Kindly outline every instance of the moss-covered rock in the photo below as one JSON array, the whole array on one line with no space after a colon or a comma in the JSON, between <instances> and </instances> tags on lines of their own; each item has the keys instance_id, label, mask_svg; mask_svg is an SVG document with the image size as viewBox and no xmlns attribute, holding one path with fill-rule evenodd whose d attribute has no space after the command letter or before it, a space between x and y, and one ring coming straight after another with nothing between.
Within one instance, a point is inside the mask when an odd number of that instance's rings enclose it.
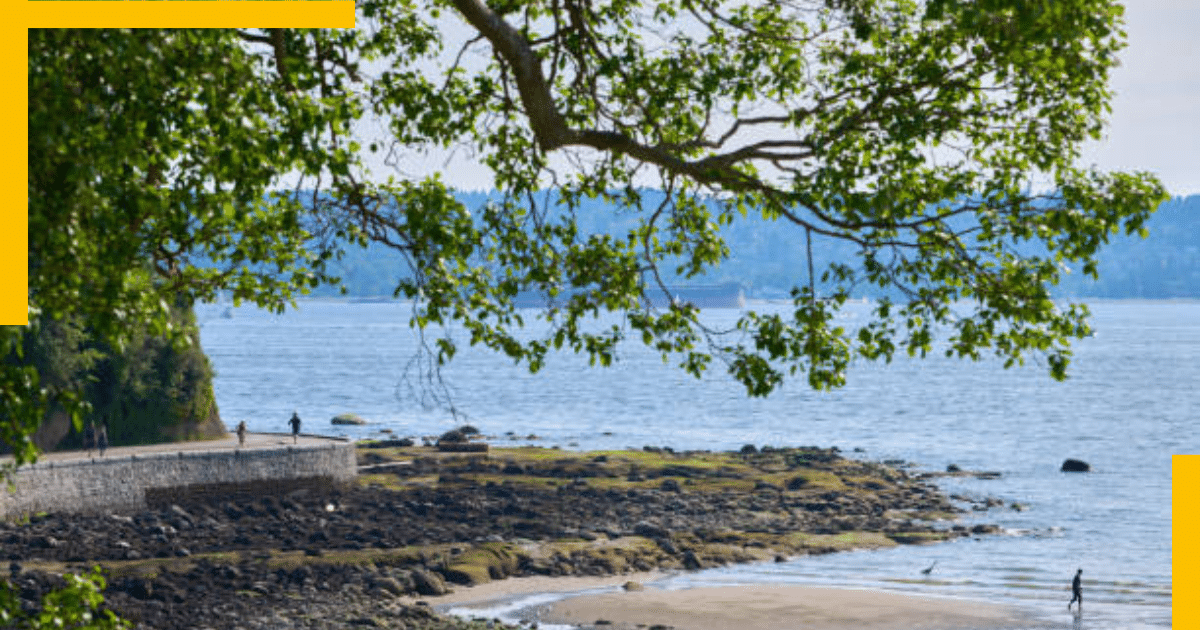
<instances>
[{"instance_id":1,"label":"moss-covered rock","mask_svg":"<svg viewBox=\"0 0 1200 630\"><path fill-rule=\"evenodd\" d=\"M363 425L368 424L366 420L355 414L351 413L341 413L331 419L331 424L338 425Z\"/></svg>"},{"instance_id":2,"label":"moss-covered rock","mask_svg":"<svg viewBox=\"0 0 1200 630\"><path fill-rule=\"evenodd\" d=\"M528 557L512 546L498 543L486 543L454 557L442 572L448 581L458 584L470 586L486 583L494 579L501 579L518 574L522 557Z\"/></svg>"}]
</instances>

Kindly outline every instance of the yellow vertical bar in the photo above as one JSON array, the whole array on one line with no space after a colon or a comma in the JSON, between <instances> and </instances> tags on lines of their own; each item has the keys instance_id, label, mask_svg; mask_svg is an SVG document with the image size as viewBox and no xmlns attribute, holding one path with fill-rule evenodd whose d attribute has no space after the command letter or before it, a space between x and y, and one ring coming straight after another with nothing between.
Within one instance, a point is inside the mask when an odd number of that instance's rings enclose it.
<instances>
[{"instance_id":1,"label":"yellow vertical bar","mask_svg":"<svg viewBox=\"0 0 1200 630\"><path fill-rule=\"evenodd\" d=\"M1200 593L1196 587L1200 580L1200 524L1200 508L1197 504L1197 499L1200 494L1200 455L1173 455L1172 460L1172 613L1174 628L1200 628Z\"/></svg>"},{"instance_id":2,"label":"yellow vertical bar","mask_svg":"<svg viewBox=\"0 0 1200 630\"><path fill-rule=\"evenodd\" d=\"M23 325L28 323L28 106L28 28L194 27L217 28L253 27L326 28L353 28L355 24L354 1L318 2L136 2L102 1L98 2L10 2L5 5L5 26L0 27L0 79L8 89L0 104L0 133L5 140L4 151L0 151L0 325ZM25 197L19 192L23 186L27 191Z\"/></svg>"},{"instance_id":3,"label":"yellow vertical bar","mask_svg":"<svg viewBox=\"0 0 1200 630\"><path fill-rule=\"evenodd\" d=\"M0 255L0 325L23 325L28 323L28 285L27 196L21 194L21 188L27 188L27 148L28 142L27 97L27 29L17 21L17 26L0 27L0 85L6 85L6 97L0 100L0 122L6 150L0 152Z\"/></svg>"}]
</instances>

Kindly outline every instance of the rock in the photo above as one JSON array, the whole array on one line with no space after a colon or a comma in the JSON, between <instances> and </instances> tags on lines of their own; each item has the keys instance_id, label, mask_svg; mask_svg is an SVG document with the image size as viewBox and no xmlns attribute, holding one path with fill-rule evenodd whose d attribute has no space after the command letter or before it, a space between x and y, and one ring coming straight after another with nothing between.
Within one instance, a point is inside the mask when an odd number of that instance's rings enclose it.
<instances>
[{"instance_id":1,"label":"rock","mask_svg":"<svg viewBox=\"0 0 1200 630\"><path fill-rule=\"evenodd\" d=\"M669 532L660 526L647 521L641 521L634 525L633 534L647 538L654 539L664 538L669 536Z\"/></svg>"},{"instance_id":2,"label":"rock","mask_svg":"<svg viewBox=\"0 0 1200 630\"><path fill-rule=\"evenodd\" d=\"M437 446L438 450L442 452L483 452L485 453L489 451L489 444L480 442L475 443L467 442L446 442L438 441Z\"/></svg>"},{"instance_id":3,"label":"rock","mask_svg":"<svg viewBox=\"0 0 1200 630\"><path fill-rule=\"evenodd\" d=\"M788 481L787 488L788 490L793 491L799 490L807 485L809 481L805 476L797 476Z\"/></svg>"},{"instance_id":4,"label":"rock","mask_svg":"<svg viewBox=\"0 0 1200 630\"><path fill-rule=\"evenodd\" d=\"M133 597L140 600L145 600L150 599L153 595L153 585L151 581L146 579L136 579L127 584L125 590Z\"/></svg>"},{"instance_id":5,"label":"rock","mask_svg":"<svg viewBox=\"0 0 1200 630\"><path fill-rule=\"evenodd\" d=\"M469 441L467 435L460 430L454 429L456 430L451 430L444 433L440 436L437 443L440 445L444 443L461 443Z\"/></svg>"},{"instance_id":6,"label":"rock","mask_svg":"<svg viewBox=\"0 0 1200 630\"><path fill-rule=\"evenodd\" d=\"M399 439L386 439L367 441L358 443L358 448L375 449L379 449L401 447L412 447L415 443L413 439L407 437Z\"/></svg>"},{"instance_id":7,"label":"rock","mask_svg":"<svg viewBox=\"0 0 1200 630\"><path fill-rule=\"evenodd\" d=\"M683 553L682 563L685 569L694 570L702 569L705 565L692 550L688 550Z\"/></svg>"},{"instance_id":8,"label":"rock","mask_svg":"<svg viewBox=\"0 0 1200 630\"><path fill-rule=\"evenodd\" d=\"M641 583L634 581L629 581L624 583L622 587L625 591L643 591L644 587Z\"/></svg>"},{"instance_id":9,"label":"rock","mask_svg":"<svg viewBox=\"0 0 1200 630\"><path fill-rule=\"evenodd\" d=\"M332 418L331 423L337 425L364 425L368 422L356 414L351 413L343 413Z\"/></svg>"},{"instance_id":10,"label":"rock","mask_svg":"<svg viewBox=\"0 0 1200 630\"><path fill-rule=\"evenodd\" d=\"M1063 463L1061 467L1061 472L1090 472L1090 466L1088 463L1078 459L1068 458Z\"/></svg>"},{"instance_id":11,"label":"rock","mask_svg":"<svg viewBox=\"0 0 1200 630\"><path fill-rule=\"evenodd\" d=\"M405 588L400 582L393 578L385 576L374 579L374 586L394 595L401 595L405 592Z\"/></svg>"},{"instance_id":12,"label":"rock","mask_svg":"<svg viewBox=\"0 0 1200 630\"><path fill-rule=\"evenodd\" d=\"M961 468L957 465L952 463L946 467L946 473L956 473L961 472Z\"/></svg>"},{"instance_id":13,"label":"rock","mask_svg":"<svg viewBox=\"0 0 1200 630\"><path fill-rule=\"evenodd\" d=\"M445 595L448 591L443 578L439 575L418 569L411 572L415 588L419 594L427 596L436 596Z\"/></svg>"}]
</instances>

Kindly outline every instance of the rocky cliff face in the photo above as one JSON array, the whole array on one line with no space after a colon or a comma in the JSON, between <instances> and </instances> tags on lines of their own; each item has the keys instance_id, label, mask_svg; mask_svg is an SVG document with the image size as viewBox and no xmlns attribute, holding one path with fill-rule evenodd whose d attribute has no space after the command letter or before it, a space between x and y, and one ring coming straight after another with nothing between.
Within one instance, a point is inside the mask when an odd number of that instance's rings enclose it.
<instances>
[{"instance_id":1,"label":"rocky cliff face","mask_svg":"<svg viewBox=\"0 0 1200 630\"><path fill-rule=\"evenodd\" d=\"M176 340L150 335L139 336L121 353L112 353L96 367L94 384L89 389L89 399L94 409L93 418L97 423L108 421L110 442L115 445L218 438L228 433L220 420L212 383L213 371L201 348L194 313L190 306L175 308L175 324L186 333Z\"/></svg>"},{"instance_id":2,"label":"rocky cliff face","mask_svg":"<svg viewBox=\"0 0 1200 630\"><path fill-rule=\"evenodd\" d=\"M54 322L31 329L25 359L36 365L41 381L52 388L80 390L93 409L83 422L108 423L109 445L140 444L173 441L220 438L228 433L220 419L213 389L211 367L201 348L194 314L190 306L179 305L175 310L175 325L185 333L176 339L144 334L134 335L133 340L120 350L91 337L80 322ZM48 413L32 439L42 451L83 447L83 432L73 426L69 415L55 407Z\"/></svg>"}]
</instances>

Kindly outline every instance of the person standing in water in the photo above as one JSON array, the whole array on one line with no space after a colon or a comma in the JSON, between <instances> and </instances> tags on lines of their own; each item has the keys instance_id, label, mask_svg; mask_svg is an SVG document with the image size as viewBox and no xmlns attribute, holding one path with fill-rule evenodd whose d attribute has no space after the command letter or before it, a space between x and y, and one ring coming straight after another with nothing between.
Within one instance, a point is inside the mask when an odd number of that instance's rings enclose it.
<instances>
[{"instance_id":1,"label":"person standing in water","mask_svg":"<svg viewBox=\"0 0 1200 630\"><path fill-rule=\"evenodd\" d=\"M301 421L296 411L294 411L289 423L291 425L293 438L295 443L297 442L301 424Z\"/></svg>"},{"instance_id":2,"label":"person standing in water","mask_svg":"<svg viewBox=\"0 0 1200 630\"><path fill-rule=\"evenodd\" d=\"M1068 605L1069 611L1072 605L1077 601L1079 602L1079 608L1080 612L1082 608L1082 600L1081 579L1082 569L1079 568L1072 582L1072 588L1073 596Z\"/></svg>"}]
</instances>

